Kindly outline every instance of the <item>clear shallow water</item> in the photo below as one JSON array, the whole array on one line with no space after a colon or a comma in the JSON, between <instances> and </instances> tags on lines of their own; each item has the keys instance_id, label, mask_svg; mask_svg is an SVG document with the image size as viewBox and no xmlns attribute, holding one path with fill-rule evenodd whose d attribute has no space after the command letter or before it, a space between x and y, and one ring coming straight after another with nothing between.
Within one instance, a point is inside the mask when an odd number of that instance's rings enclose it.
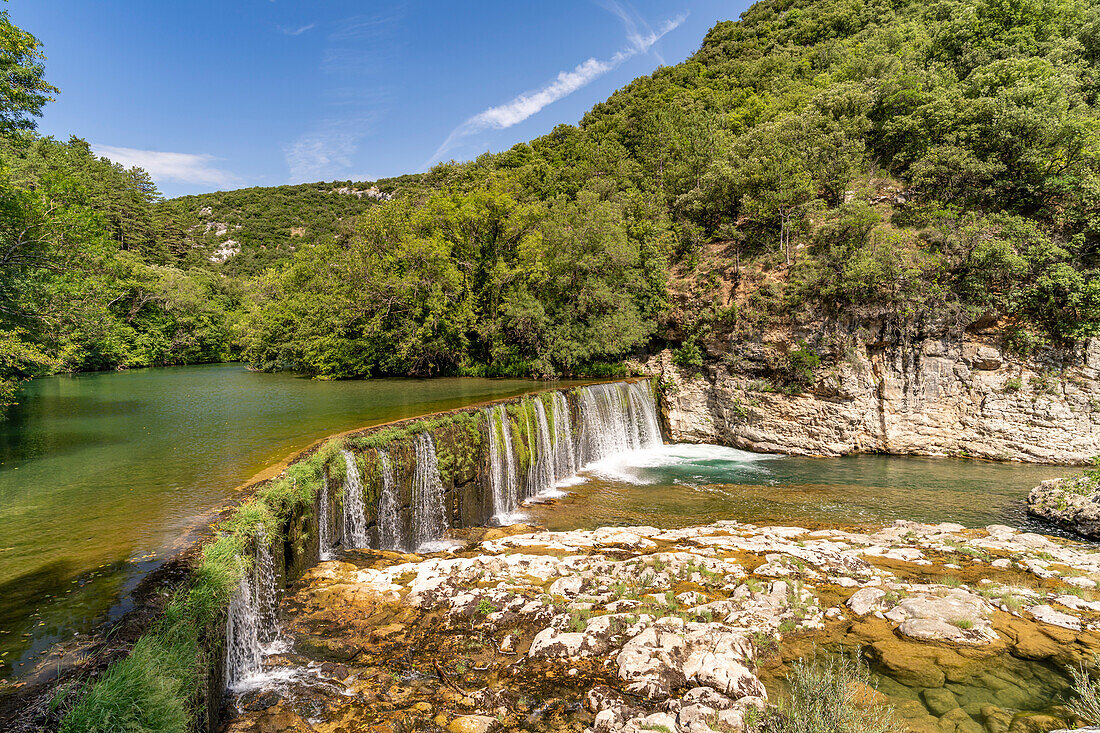
<instances>
[{"instance_id":1,"label":"clear shallow water","mask_svg":"<svg viewBox=\"0 0 1100 733\"><path fill-rule=\"evenodd\" d=\"M901 518L927 522L956 522L972 528L999 523L1053 532L1050 526L1036 524L1025 515L1026 493L1043 479L1064 475L1070 468L994 463L973 460L869 455L827 459L762 455L719 446L676 444L629 454L588 466L578 482L564 488L569 493L552 504L527 508L528 517L553 529L593 528L607 524L681 527L727 519L758 523L865 525L885 524Z\"/></svg>"},{"instance_id":2,"label":"clear shallow water","mask_svg":"<svg viewBox=\"0 0 1100 733\"><path fill-rule=\"evenodd\" d=\"M0 423L0 678L28 667L34 654L75 632L86 630L124 609L123 598L197 516L229 497L235 486L318 438L347 429L448 409L560 385L519 380L451 379L320 382L283 374L252 373L238 365L211 365L50 377L29 382L7 420Z\"/></svg>"}]
</instances>

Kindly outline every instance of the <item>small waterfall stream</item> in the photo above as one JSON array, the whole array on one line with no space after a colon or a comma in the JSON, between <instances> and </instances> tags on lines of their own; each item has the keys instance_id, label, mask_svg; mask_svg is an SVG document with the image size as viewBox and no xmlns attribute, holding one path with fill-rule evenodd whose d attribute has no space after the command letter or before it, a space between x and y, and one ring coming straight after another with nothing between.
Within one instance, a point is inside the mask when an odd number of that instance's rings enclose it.
<instances>
[{"instance_id":1,"label":"small waterfall stream","mask_svg":"<svg viewBox=\"0 0 1100 733\"><path fill-rule=\"evenodd\" d=\"M553 446L555 483L569 477L577 472L576 455L569 406L564 394L559 391L554 391L552 398L552 414L554 437Z\"/></svg>"},{"instance_id":2,"label":"small waterfall stream","mask_svg":"<svg viewBox=\"0 0 1100 733\"><path fill-rule=\"evenodd\" d=\"M647 382L592 385L580 390L581 444L581 461L586 464L603 459L618 453L661 445L662 440L657 420L654 399Z\"/></svg>"},{"instance_id":3,"label":"small waterfall stream","mask_svg":"<svg viewBox=\"0 0 1100 733\"><path fill-rule=\"evenodd\" d=\"M318 523L319 557L322 561L331 559L333 552L333 544L330 514L330 497L327 470L322 480L321 489L318 500Z\"/></svg>"},{"instance_id":4,"label":"small waterfall stream","mask_svg":"<svg viewBox=\"0 0 1100 733\"><path fill-rule=\"evenodd\" d=\"M346 476L344 486L343 508L344 512L344 545L348 548L366 548L369 544L364 507L362 480L355 456L350 450L342 450L346 466Z\"/></svg>"},{"instance_id":5,"label":"small waterfall stream","mask_svg":"<svg viewBox=\"0 0 1100 733\"><path fill-rule=\"evenodd\" d=\"M503 522L518 508L518 489L515 465L515 459L511 439L511 430L505 406L501 405L485 410L489 433L490 486L493 503L494 518Z\"/></svg>"},{"instance_id":6,"label":"small waterfall stream","mask_svg":"<svg viewBox=\"0 0 1100 733\"><path fill-rule=\"evenodd\" d=\"M547 493L553 486L556 480L555 474L554 457L548 423L544 405L542 399L537 396L533 400L535 412L535 421L534 444L531 448L532 452L532 458L529 470L528 487L527 496L536 496Z\"/></svg>"},{"instance_id":7,"label":"small waterfall stream","mask_svg":"<svg viewBox=\"0 0 1100 733\"><path fill-rule=\"evenodd\" d=\"M264 682L263 659L265 655L286 650L287 644L278 621L279 596L274 559L263 526L258 526L256 534L254 568L246 568L241 558L237 558L239 577L237 588L229 600L226 633L226 682L229 689L235 691L258 686Z\"/></svg>"},{"instance_id":8,"label":"small waterfall stream","mask_svg":"<svg viewBox=\"0 0 1100 733\"><path fill-rule=\"evenodd\" d=\"M425 431L417 436L415 447L416 464L413 485L413 549L420 550L444 538L448 526L442 481L439 473L434 442L430 434Z\"/></svg>"},{"instance_id":9,"label":"small waterfall stream","mask_svg":"<svg viewBox=\"0 0 1100 733\"><path fill-rule=\"evenodd\" d=\"M378 457L381 465L382 483L382 489L379 501L378 516L379 543L380 549L398 551L407 549L399 513L399 500L396 483L388 454L383 450L378 450Z\"/></svg>"},{"instance_id":10,"label":"small waterfall stream","mask_svg":"<svg viewBox=\"0 0 1100 733\"><path fill-rule=\"evenodd\" d=\"M258 634L259 623L255 605L255 597L250 573L246 570L240 557L237 560L239 576L238 587L231 597L228 606L226 652L226 683L230 690L238 689L261 674L263 654Z\"/></svg>"}]
</instances>

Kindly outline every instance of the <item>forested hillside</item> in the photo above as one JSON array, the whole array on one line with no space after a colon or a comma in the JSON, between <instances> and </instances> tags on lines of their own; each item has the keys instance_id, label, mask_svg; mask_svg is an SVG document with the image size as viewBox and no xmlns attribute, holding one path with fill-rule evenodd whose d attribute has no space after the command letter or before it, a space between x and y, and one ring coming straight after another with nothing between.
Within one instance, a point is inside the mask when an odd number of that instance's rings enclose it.
<instances>
[{"instance_id":1,"label":"forested hillside","mask_svg":"<svg viewBox=\"0 0 1100 733\"><path fill-rule=\"evenodd\" d=\"M1100 143L1097 108L1100 8L1077 0L785 0L757 2L739 19L714 26L693 58L634 81L573 125L499 154L378 183L377 194L358 196L369 185L346 182L224 192L162 202L146 176L94 159L83 142L42 140L26 129L49 95L33 41L5 52L5 64L25 71L32 99L8 90L3 179L5 259L0 304L4 330L3 373L11 379L56 370L173 363L238 356L263 369L292 369L327 378L405 374L575 374L615 371L623 357L656 341L673 343L684 362L700 363L708 339L750 334L777 325L846 320L904 333L964 328L975 322L998 324L1013 349L1065 349L1100 331ZM819 344L808 344L805 361L813 365Z\"/></svg>"}]
</instances>

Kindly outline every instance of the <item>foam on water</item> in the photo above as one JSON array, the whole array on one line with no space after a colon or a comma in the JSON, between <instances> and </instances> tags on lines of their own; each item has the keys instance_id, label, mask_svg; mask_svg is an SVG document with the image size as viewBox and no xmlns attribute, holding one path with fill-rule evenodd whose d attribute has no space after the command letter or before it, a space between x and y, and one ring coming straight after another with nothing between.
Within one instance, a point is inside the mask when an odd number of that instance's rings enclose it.
<instances>
[{"instance_id":1,"label":"foam on water","mask_svg":"<svg viewBox=\"0 0 1100 733\"><path fill-rule=\"evenodd\" d=\"M737 476L745 473L766 470L762 464L780 457L775 455L754 453L733 448L709 444L690 444L683 443L664 445L619 453L589 464L585 468L585 472L601 478L635 484L652 484L667 481L670 472L677 483L713 482L731 478L735 484Z\"/></svg>"}]
</instances>

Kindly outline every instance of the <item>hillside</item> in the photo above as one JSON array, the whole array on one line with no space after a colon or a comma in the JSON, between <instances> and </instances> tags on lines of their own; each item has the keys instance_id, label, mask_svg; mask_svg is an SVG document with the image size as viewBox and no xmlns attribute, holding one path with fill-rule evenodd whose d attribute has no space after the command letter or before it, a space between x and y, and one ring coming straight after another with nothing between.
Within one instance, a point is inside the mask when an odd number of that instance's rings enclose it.
<instances>
[{"instance_id":1,"label":"hillside","mask_svg":"<svg viewBox=\"0 0 1100 733\"><path fill-rule=\"evenodd\" d=\"M362 193L368 184L342 182L248 189L162 201L143 173L112 168L108 178L126 183L81 201L111 244L91 269L104 277L100 290L53 301L66 314L74 301L94 305L101 317L67 315L54 325L15 323L22 338L5 373L15 377L55 370L240 358L261 369L291 369L324 378L409 374L561 375L621 373L623 357L671 344L684 365L725 357L719 345L774 329L843 322L856 341L871 330L901 339L995 324L1006 347L1018 354L1067 350L1100 332L1100 144L1097 108L1100 9L1075 0L1007 4L994 0L945 0L934 3L878 0L766 0L710 31L692 58L636 80L593 108L580 122L509 150L374 184L393 201ZM815 328L803 349L810 375L777 377L785 390L806 387L821 360L844 351ZM24 293L61 292L53 270L27 266ZM86 190L99 162L85 161L67 171ZM73 202L67 189L38 188L46 207ZM202 319L183 318L186 302L204 303Z\"/></svg>"},{"instance_id":2,"label":"hillside","mask_svg":"<svg viewBox=\"0 0 1100 733\"><path fill-rule=\"evenodd\" d=\"M345 181L262 188L258 187L181 197L159 203L161 209L189 222L186 230L189 244L188 259L197 263L204 260L220 265L220 272L232 275L256 275L288 258L299 246L313 244L336 236L342 224L350 230L356 218L378 202L388 200L392 195L372 184Z\"/></svg>"}]
</instances>

